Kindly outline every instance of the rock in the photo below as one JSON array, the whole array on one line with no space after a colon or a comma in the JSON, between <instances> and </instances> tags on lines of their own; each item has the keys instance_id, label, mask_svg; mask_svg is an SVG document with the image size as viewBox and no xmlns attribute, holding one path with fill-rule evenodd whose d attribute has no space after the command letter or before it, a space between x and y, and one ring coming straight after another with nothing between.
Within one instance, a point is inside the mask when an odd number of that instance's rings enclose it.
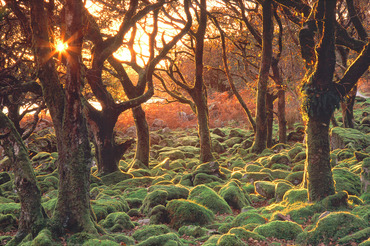
<instances>
[{"instance_id":1,"label":"rock","mask_svg":"<svg viewBox=\"0 0 370 246\"><path fill-rule=\"evenodd\" d=\"M125 133L126 136L132 138L136 138L137 136L137 131L135 126L132 126L128 128L127 129Z\"/></svg>"},{"instance_id":2,"label":"rock","mask_svg":"<svg viewBox=\"0 0 370 246\"><path fill-rule=\"evenodd\" d=\"M197 166L197 167L192 174L192 176L194 179L196 175L200 173L202 173L210 175L214 175L214 176L224 180L226 179L226 175L222 172L219 163L216 161L212 161L210 162L204 163Z\"/></svg>"},{"instance_id":3,"label":"rock","mask_svg":"<svg viewBox=\"0 0 370 246\"><path fill-rule=\"evenodd\" d=\"M227 139L224 143L230 148L237 144L241 144L239 143L243 142L243 138L239 137L234 137Z\"/></svg>"},{"instance_id":4,"label":"rock","mask_svg":"<svg viewBox=\"0 0 370 246\"><path fill-rule=\"evenodd\" d=\"M293 185L297 185L301 183L303 181L304 171L296 171L298 172L294 172L288 175L285 179L286 180L287 180L293 184Z\"/></svg>"},{"instance_id":5,"label":"rock","mask_svg":"<svg viewBox=\"0 0 370 246\"><path fill-rule=\"evenodd\" d=\"M228 233L233 234L237 235L236 236L244 241L249 241L247 240L251 239L259 241L263 241L267 239L265 237L260 235L256 233L245 229L246 228L240 227L235 227L231 229L230 229Z\"/></svg>"},{"instance_id":6,"label":"rock","mask_svg":"<svg viewBox=\"0 0 370 246\"><path fill-rule=\"evenodd\" d=\"M116 213L111 213L105 218L107 219L102 220L100 223L102 226L112 232L118 232L124 230L129 230L134 228L135 226L131 221L129 216L124 212L114 212Z\"/></svg>"},{"instance_id":7,"label":"rock","mask_svg":"<svg viewBox=\"0 0 370 246\"><path fill-rule=\"evenodd\" d=\"M277 153L279 154L272 155L270 158L268 163L266 167L270 168L272 165L277 163L286 165L288 166L291 162L291 160L288 154L287 154Z\"/></svg>"},{"instance_id":8,"label":"rock","mask_svg":"<svg viewBox=\"0 0 370 246\"><path fill-rule=\"evenodd\" d=\"M121 245L111 240L107 239L103 240L99 239L89 239L89 240L85 242L85 243L81 245L84 246L98 246L102 245L109 246L118 246Z\"/></svg>"},{"instance_id":9,"label":"rock","mask_svg":"<svg viewBox=\"0 0 370 246\"><path fill-rule=\"evenodd\" d=\"M140 246L151 246L155 245L172 246L183 246L183 244L177 234L176 234L172 232L169 233L156 236L152 236L145 240L135 245Z\"/></svg>"},{"instance_id":10,"label":"rock","mask_svg":"<svg viewBox=\"0 0 370 246\"><path fill-rule=\"evenodd\" d=\"M298 144L296 147L296 145L288 151L288 155L293 161L295 157L298 153L299 153L305 150L300 146Z\"/></svg>"},{"instance_id":11,"label":"rock","mask_svg":"<svg viewBox=\"0 0 370 246\"><path fill-rule=\"evenodd\" d=\"M158 189L159 190L155 190L147 194L139 211L145 214L148 214L152 209L153 208L158 205L165 205L167 200L168 195L167 191L162 190Z\"/></svg>"},{"instance_id":12,"label":"rock","mask_svg":"<svg viewBox=\"0 0 370 246\"><path fill-rule=\"evenodd\" d=\"M264 167L258 164L251 164L247 163L245 167L245 171L248 172L258 172L262 169L264 168Z\"/></svg>"},{"instance_id":13,"label":"rock","mask_svg":"<svg viewBox=\"0 0 370 246\"><path fill-rule=\"evenodd\" d=\"M143 241L153 236L157 236L168 233L172 230L165 225L145 225L140 229L136 230L132 235L133 238L138 241Z\"/></svg>"},{"instance_id":14,"label":"rock","mask_svg":"<svg viewBox=\"0 0 370 246\"><path fill-rule=\"evenodd\" d=\"M91 206L96 216L98 221L104 219L109 214L113 212L126 212L129 210L129 206L127 202L123 197L118 195L114 196L103 194L102 193L98 195L97 200L91 200Z\"/></svg>"},{"instance_id":15,"label":"rock","mask_svg":"<svg viewBox=\"0 0 370 246\"><path fill-rule=\"evenodd\" d=\"M178 232L180 236L190 236L196 238L202 237L207 235L208 230L204 228L199 226L189 225L187 226L183 226L179 228Z\"/></svg>"},{"instance_id":16,"label":"rock","mask_svg":"<svg viewBox=\"0 0 370 246\"><path fill-rule=\"evenodd\" d=\"M230 138L236 137L241 138L245 138L246 134L244 131L243 133L241 129L231 129L228 136Z\"/></svg>"},{"instance_id":17,"label":"rock","mask_svg":"<svg viewBox=\"0 0 370 246\"><path fill-rule=\"evenodd\" d=\"M258 181L254 183L255 187L255 191L259 194L269 199L273 198L275 194L275 184L269 181Z\"/></svg>"},{"instance_id":18,"label":"rock","mask_svg":"<svg viewBox=\"0 0 370 246\"><path fill-rule=\"evenodd\" d=\"M328 245L330 243L335 242L340 239L346 236L359 231L369 226L367 222L360 218L354 215L347 212L333 212L328 215L318 220L315 227L312 230L301 233L297 238L297 244L308 245L308 244L315 245L319 245L320 243Z\"/></svg>"},{"instance_id":19,"label":"rock","mask_svg":"<svg viewBox=\"0 0 370 246\"><path fill-rule=\"evenodd\" d=\"M361 193L361 181L359 176L351 172L346 168L333 168L332 170L333 176L335 183L335 188L337 192L342 191L347 191L349 195L355 195L359 196Z\"/></svg>"},{"instance_id":20,"label":"rock","mask_svg":"<svg viewBox=\"0 0 370 246\"><path fill-rule=\"evenodd\" d=\"M42 246L53 245L55 242L52 236L52 234L50 230L48 229L42 229L32 241L31 245L38 245Z\"/></svg>"},{"instance_id":21,"label":"rock","mask_svg":"<svg viewBox=\"0 0 370 246\"><path fill-rule=\"evenodd\" d=\"M178 229L182 226L187 225L201 225L199 226L205 225L209 223L214 220L214 215L212 211L190 200L179 199L177 200L172 200L168 202L166 208L169 214L170 222L171 227Z\"/></svg>"},{"instance_id":22,"label":"rock","mask_svg":"<svg viewBox=\"0 0 370 246\"><path fill-rule=\"evenodd\" d=\"M291 204L298 202L307 202L308 200L308 193L306 189L290 189L285 193L283 197L283 201L288 203Z\"/></svg>"},{"instance_id":23,"label":"rock","mask_svg":"<svg viewBox=\"0 0 370 246\"><path fill-rule=\"evenodd\" d=\"M267 219L263 217L254 211L249 211L241 213L235 217L231 223L231 227L243 227L249 225L258 225L265 224L267 220Z\"/></svg>"},{"instance_id":24,"label":"rock","mask_svg":"<svg viewBox=\"0 0 370 246\"><path fill-rule=\"evenodd\" d=\"M154 185L150 187L149 187L148 191L151 192L155 191L156 190L163 190L167 192L167 200L180 199L187 199L189 194L189 189L181 185Z\"/></svg>"},{"instance_id":25,"label":"rock","mask_svg":"<svg viewBox=\"0 0 370 246\"><path fill-rule=\"evenodd\" d=\"M221 153L225 152L225 148L220 142L216 140L212 140L212 151L217 153Z\"/></svg>"},{"instance_id":26,"label":"rock","mask_svg":"<svg viewBox=\"0 0 370 246\"><path fill-rule=\"evenodd\" d=\"M212 133L217 135L221 137L226 137L226 135L221 129L217 128L216 128L212 130Z\"/></svg>"},{"instance_id":27,"label":"rock","mask_svg":"<svg viewBox=\"0 0 370 246\"><path fill-rule=\"evenodd\" d=\"M370 157L368 157L363 160L361 176L361 187L362 193L370 193Z\"/></svg>"},{"instance_id":28,"label":"rock","mask_svg":"<svg viewBox=\"0 0 370 246\"><path fill-rule=\"evenodd\" d=\"M330 137L330 142L331 150L338 149L343 149L347 147L345 146L351 146L358 150L364 149L370 145L370 138L365 134L356 129L348 128L335 127L331 130Z\"/></svg>"},{"instance_id":29,"label":"rock","mask_svg":"<svg viewBox=\"0 0 370 246\"><path fill-rule=\"evenodd\" d=\"M224 181L216 176L209 174L203 173L199 173L197 174L196 174L194 179L192 183L193 186L201 185L203 184L207 184L213 182L218 182L223 183Z\"/></svg>"},{"instance_id":30,"label":"rock","mask_svg":"<svg viewBox=\"0 0 370 246\"><path fill-rule=\"evenodd\" d=\"M279 239L292 240L294 240L297 236L299 234L303 232L303 230L300 225L294 222L288 221L273 221L266 224L262 225L261 225L254 229L253 232L255 232L265 237L271 237Z\"/></svg>"},{"instance_id":31,"label":"rock","mask_svg":"<svg viewBox=\"0 0 370 246\"><path fill-rule=\"evenodd\" d=\"M262 172L245 172L247 173L243 176L242 180L245 180L250 183L254 183L256 181L272 181L273 179L270 173Z\"/></svg>"},{"instance_id":32,"label":"rock","mask_svg":"<svg viewBox=\"0 0 370 246\"><path fill-rule=\"evenodd\" d=\"M250 200L249 196L241 187L237 180L231 180L226 184L219 190L219 194L229 205L231 207L235 209L240 209L246 206L250 206Z\"/></svg>"},{"instance_id":33,"label":"rock","mask_svg":"<svg viewBox=\"0 0 370 246\"><path fill-rule=\"evenodd\" d=\"M236 234L227 233L227 234L222 235L218 240L217 242L217 246L246 246L247 244L242 241Z\"/></svg>"},{"instance_id":34,"label":"rock","mask_svg":"<svg viewBox=\"0 0 370 246\"><path fill-rule=\"evenodd\" d=\"M168 213L165 206L161 205L157 205L150 211L148 215L150 219L150 224L168 224L170 221Z\"/></svg>"},{"instance_id":35,"label":"rock","mask_svg":"<svg viewBox=\"0 0 370 246\"><path fill-rule=\"evenodd\" d=\"M134 177L132 174L121 172L123 171L118 171L111 173L100 177L100 178L106 186L107 185L114 185L124 180L131 179Z\"/></svg>"},{"instance_id":36,"label":"rock","mask_svg":"<svg viewBox=\"0 0 370 246\"><path fill-rule=\"evenodd\" d=\"M175 160L180 159L184 160L185 158L185 153L181 151L176 149L174 150L165 152L161 152L159 155L158 160L161 161L167 158L169 158L171 160Z\"/></svg>"},{"instance_id":37,"label":"rock","mask_svg":"<svg viewBox=\"0 0 370 246\"><path fill-rule=\"evenodd\" d=\"M348 245L352 244L359 243L366 241L368 239L370 239L370 227L368 227L364 229L356 232L350 235L348 235L338 240L338 243L344 245L344 244ZM370 244L370 240L368 240L369 242Z\"/></svg>"},{"instance_id":38,"label":"rock","mask_svg":"<svg viewBox=\"0 0 370 246\"><path fill-rule=\"evenodd\" d=\"M276 202L279 202L283 200L283 197L285 193L289 190L293 188L293 185L292 185L287 182L278 182L275 187L275 196Z\"/></svg>"},{"instance_id":39,"label":"rock","mask_svg":"<svg viewBox=\"0 0 370 246\"><path fill-rule=\"evenodd\" d=\"M153 123L152 123L150 128L154 131L165 128L166 126L167 128L167 124L161 119L154 119Z\"/></svg>"},{"instance_id":40,"label":"rock","mask_svg":"<svg viewBox=\"0 0 370 246\"><path fill-rule=\"evenodd\" d=\"M188 199L193 201L199 204L204 206L209 209L214 213L217 214L217 213L222 214L228 213L228 214L232 213L230 206L228 205L226 201L213 190L210 188L204 185L198 185L192 189L189 195Z\"/></svg>"}]
</instances>

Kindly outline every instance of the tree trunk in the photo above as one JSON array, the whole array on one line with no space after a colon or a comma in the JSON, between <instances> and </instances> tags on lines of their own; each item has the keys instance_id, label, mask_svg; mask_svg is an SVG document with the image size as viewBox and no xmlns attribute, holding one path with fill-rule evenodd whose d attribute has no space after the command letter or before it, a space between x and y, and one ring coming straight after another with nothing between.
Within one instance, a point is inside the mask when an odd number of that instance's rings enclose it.
<instances>
[{"instance_id":1,"label":"tree trunk","mask_svg":"<svg viewBox=\"0 0 370 246\"><path fill-rule=\"evenodd\" d=\"M355 102L355 99L357 91L357 86L355 86L347 95L347 97L345 97L344 102L341 103L342 109L343 124L345 128L354 128L354 117L353 110Z\"/></svg>"},{"instance_id":2,"label":"tree trunk","mask_svg":"<svg viewBox=\"0 0 370 246\"><path fill-rule=\"evenodd\" d=\"M138 161L142 162L139 164L142 164L147 167L149 166L150 148L150 138L149 127L145 116L145 112L140 105L140 106L133 108L132 110L135 122L137 134L137 142L136 151L134 159L134 162Z\"/></svg>"},{"instance_id":3,"label":"tree trunk","mask_svg":"<svg viewBox=\"0 0 370 246\"><path fill-rule=\"evenodd\" d=\"M211 161L215 160L212 154L212 145L210 135L209 126L209 122L208 107L207 102L206 95L202 94L194 98L194 103L195 101L197 111L198 129L198 133L200 140L200 162L203 163Z\"/></svg>"},{"instance_id":4,"label":"tree trunk","mask_svg":"<svg viewBox=\"0 0 370 246\"><path fill-rule=\"evenodd\" d=\"M309 201L317 201L321 200L327 196L331 195L335 193L334 183L331 169L330 160L329 123L330 118L325 120L315 119L310 117L308 121L306 129L307 139L307 161L306 165L307 169L306 177L308 181Z\"/></svg>"},{"instance_id":5,"label":"tree trunk","mask_svg":"<svg viewBox=\"0 0 370 246\"><path fill-rule=\"evenodd\" d=\"M13 172L14 170L16 191L21 203L21 214L19 220L19 224L17 233L14 239L7 244L9 245L18 245L30 232L34 238L40 230L46 225L46 215L41 204L41 195L31 163L28 154L28 152L20 136L13 123L7 118L5 114L0 111L0 138L1 144L4 149L5 153L9 158L11 162Z\"/></svg>"},{"instance_id":6,"label":"tree trunk","mask_svg":"<svg viewBox=\"0 0 370 246\"><path fill-rule=\"evenodd\" d=\"M272 0L266 0L263 4L263 44L261 68L260 68L258 84L257 97L256 127L256 131L255 138L252 148L252 152L256 153L260 153L266 148L267 144L267 140L266 101L267 86L268 82L269 71L271 63L272 57L272 39L273 35L272 12Z\"/></svg>"},{"instance_id":7,"label":"tree trunk","mask_svg":"<svg viewBox=\"0 0 370 246\"><path fill-rule=\"evenodd\" d=\"M268 148L272 147L273 143L273 109L274 95L269 92L266 95L266 107L267 113L266 111L267 121L267 139L266 143Z\"/></svg>"}]
</instances>

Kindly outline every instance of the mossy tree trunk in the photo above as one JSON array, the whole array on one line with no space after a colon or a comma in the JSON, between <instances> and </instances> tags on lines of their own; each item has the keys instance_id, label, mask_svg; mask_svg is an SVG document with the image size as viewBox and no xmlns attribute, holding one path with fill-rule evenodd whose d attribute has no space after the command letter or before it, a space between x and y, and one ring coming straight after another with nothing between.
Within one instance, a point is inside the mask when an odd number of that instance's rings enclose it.
<instances>
[{"instance_id":1,"label":"mossy tree trunk","mask_svg":"<svg viewBox=\"0 0 370 246\"><path fill-rule=\"evenodd\" d=\"M275 97L272 92L268 92L266 95L266 111L267 125L267 129L266 144L268 148L272 147L273 143L273 119L274 121L273 112L273 105Z\"/></svg>"},{"instance_id":2,"label":"mossy tree trunk","mask_svg":"<svg viewBox=\"0 0 370 246\"><path fill-rule=\"evenodd\" d=\"M65 233L65 229L72 232L79 232L84 231L92 233L97 233L91 215L89 191L89 178L92 159L86 124L82 111L81 96L81 74L80 69L82 38L82 10L83 6L81 1L67 0L65 6L66 34L66 41L69 37L73 37L69 45L69 49L67 57L67 72L64 91L61 85L53 59L50 59L52 52L49 41L48 26L48 22L43 1L32 0L31 3L31 21L35 58L39 69L38 76L42 84L44 97L52 118L57 138L57 146L59 155L58 162L59 184L59 190L57 203L53 218L53 231L59 234Z\"/></svg>"},{"instance_id":3,"label":"mossy tree trunk","mask_svg":"<svg viewBox=\"0 0 370 246\"><path fill-rule=\"evenodd\" d=\"M257 90L256 125L256 132L254 142L252 146L252 152L257 153L261 153L267 146L267 127L266 98L268 82L269 72L271 64L272 58L272 43L273 33L272 10L272 0L267 0L262 3L263 9L263 28L262 51L262 58L259 76Z\"/></svg>"},{"instance_id":4,"label":"mossy tree trunk","mask_svg":"<svg viewBox=\"0 0 370 246\"><path fill-rule=\"evenodd\" d=\"M136 107L132 109L133 114L136 128L137 136L137 142L136 151L134 159L134 161L139 161L146 166L150 165L149 164L150 150L150 138L149 127L145 116L145 112L140 105L140 106Z\"/></svg>"},{"instance_id":5,"label":"mossy tree trunk","mask_svg":"<svg viewBox=\"0 0 370 246\"><path fill-rule=\"evenodd\" d=\"M19 197L21 205L21 213L18 224L18 231L14 238L8 245L18 245L22 239L30 233L31 233L34 238L37 234L46 224L47 215L45 213L41 204L41 195L29 157L28 152L20 135L12 122L8 119L6 115L0 111L0 142L6 154L10 160L15 179L14 181L17 193Z\"/></svg>"}]
</instances>

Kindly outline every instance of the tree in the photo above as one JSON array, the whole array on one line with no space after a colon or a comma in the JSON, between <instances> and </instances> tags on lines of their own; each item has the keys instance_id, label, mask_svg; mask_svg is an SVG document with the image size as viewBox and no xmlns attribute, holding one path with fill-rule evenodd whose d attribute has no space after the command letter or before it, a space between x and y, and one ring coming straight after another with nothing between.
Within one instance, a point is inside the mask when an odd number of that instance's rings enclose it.
<instances>
[{"instance_id":1,"label":"tree","mask_svg":"<svg viewBox=\"0 0 370 246\"><path fill-rule=\"evenodd\" d=\"M84 231L93 233L97 233L91 214L89 191L89 184L90 168L92 164L92 159L86 123L82 110L81 95L82 82L81 77L81 53L83 34L82 10L83 6L81 1L66 0L64 22L66 26L66 37L69 47L66 57L66 81L63 89L61 79L58 75L53 57L54 52L49 34L48 17L44 1L31 0L30 5L30 20L35 60L38 68L37 74L42 86L44 98L51 115L56 133L59 158L58 159L59 186L57 203L53 217L53 230L57 233L63 233L67 230L74 232ZM53 10L53 1L47 6Z\"/></svg>"},{"instance_id":2,"label":"tree","mask_svg":"<svg viewBox=\"0 0 370 246\"><path fill-rule=\"evenodd\" d=\"M177 90L171 92L162 80L164 88L169 92L169 94L177 99L181 102L189 104L190 106L197 116L198 124L198 133L200 141L200 162L203 163L214 160L212 153L212 145L209 128L209 117L207 101L207 89L205 85L203 76L204 66L203 61L205 36L207 25L207 7L206 0L201 0L199 4L199 13L197 13L198 26L197 26L196 30L191 30L189 35L191 39L187 45L191 51L178 52L181 54L185 54L189 55L194 59L195 73L194 83L187 81L185 77L174 59L170 59L170 65L165 71L169 78L179 87L190 95L191 100L187 99Z\"/></svg>"},{"instance_id":3,"label":"tree","mask_svg":"<svg viewBox=\"0 0 370 246\"><path fill-rule=\"evenodd\" d=\"M156 51L155 47L160 46L156 40L158 34L158 17L160 8L165 4L165 1L159 1L153 4L145 4L140 10L138 1L130 1L129 7L122 22L119 31L115 35L103 41L103 36L99 28L92 15L85 11L87 18L89 28L87 38L93 42L95 47L92 56L93 58L91 67L87 71L87 79L95 96L102 106L102 110L98 111L85 101L90 128L94 136L96 147L96 152L98 163L98 169L100 173L105 174L118 171L118 163L124 151L127 147L127 143L116 144L114 138L114 127L120 114L126 110L132 109L134 116L137 129L137 143L136 154L131 166L149 166L149 128L145 117L145 113L140 104L148 100L154 93L153 84L153 73L156 66L166 55L170 50L187 32L191 26L191 17L188 9L185 9L187 20L184 24L183 28L167 42L162 42L162 47L160 51ZM137 54L134 49L134 44L137 32L136 24L143 18L152 11L152 31L148 34L149 44L149 58L146 64L142 68L137 61ZM104 85L102 75L104 69L110 70L111 74L119 79L125 93L129 100L116 103L113 97L109 92ZM130 38L126 45L131 54L131 61L120 61L112 56L114 52L121 48L124 36L132 29ZM136 84L130 76L128 72L129 68L136 72L138 76ZM187 0L186 0L185 6L189 5ZM109 63L111 70L105 62Z\"/></svg>"},{"instance_id":4,"label":"tree","mask_svg":"<svg viewBox=\"0 0 370 246\"><path fill-rule=\"evenodd\" d=\"M307 118L306 135L307 133L307 155L306 166L309 196L309 201L317 201L335 193L334 183L331 170L330 161L329 130L329 122L336 107L338 107L340 99L344 97L350 91L370 65L370 57L369 44L367 44L357 58L347 70L343 77L336 83L333 82L333 77L336 59L335 56L335 34L344 30L339 30L336 24L335 15L336 1L323 0L319 0L300 32L300 39L302 50L302 56L306 61L309 70L302 88L304 95L303 107ZM319 45L315 49L314 34L316 31L319 33L320 41Z\"/></svg>"}]
</instances>

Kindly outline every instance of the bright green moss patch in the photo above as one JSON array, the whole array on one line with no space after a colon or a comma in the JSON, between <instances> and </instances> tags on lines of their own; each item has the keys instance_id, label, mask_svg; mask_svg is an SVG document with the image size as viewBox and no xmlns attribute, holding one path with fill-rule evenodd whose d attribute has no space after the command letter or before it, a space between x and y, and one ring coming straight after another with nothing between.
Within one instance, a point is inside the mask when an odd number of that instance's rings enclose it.
<instances>
[{"instance_id":1,"label":"bright green moss patch","mask_svg":"<svg viewBox=\"0 0 370 246\"><path fill-rule=\"evenodd\" d=\"M133 223L131 221L129 216L124 212L114 212L116 213L111 213L105 218L107 219L102 220L100 223L103 227L108 229L108 230L113 232L117 232L125 230L133 229L135 227Z\"/></svg>"},{"instance_id":2,"label":"bright green moss patch","mask_svg":"<svg viewBox=\"0 0 370 246\"><path fill-rule=\"evenodd\" d=\"M283 200L283 197L285 193L289 190L293 188L293 185L292 185L287 182L277 182L275 188L275 196L276 202L279 202Z\"/></svg>"},{"instance_id":3,"label":"bright green moss patch","mask_svg":"<svg viewBox=\"0 0 370 246\"><path fill-rule=\"evenodd\" d=\"M31 245L44 246L49 246L55 244L55 243L52 237L52 233L47 229L42 229L38 234L32 241Z\"/></svg>"},{"instance_id":4,"label":"bright green moss patch","mask_svg":"<svg viewBox=\"0 0 370 246\"><path fill-rule=\"evenodd\" d=\"M283 201L288 203L291 204L298 202L304 202L308 201L308 193L306 189L290 189L285 193L283 197Z\"/></svg>"},{"instance_id":5,"label":"bright green moss patch","mask_svg":"<svg viewBox=\"0 0 370 246\"><path fill-rule=\"evenodd\" d=\"M104 194L100 194L102 195L99 195L97 200L92 200L91 203L92 208L97 217L98 221L105 218L109 213L116 212L127 212L129 209L128 203L126 201L122 196L108 196Z\"/></svg>"},{"instance_id":6,"label":"bright green moss patch","mask_svg":"<svg viewBox=\"0 0 370 246\"><path fill-rule=\"evenodd\" d=\"M168 195L167 194L167 198L168 200L177 199L187 199L187 198L189 194L189 189L181 185L152 185L148 190L148 192L151 192L159 189L162 190L166 191Z\"/></svg>"},{"instance_id":7,"label":"bright green moss patch","mask_svg":"<svg viewBox=\"0 0 370 246\"><path fill-rule=\"evenodd\" d=\"M153 224L157 224L164 223L168 224L170 221L168 213L165 206L161 205L158 205L154 207L148 215L150 219L150 223Z\"/></svg>"},{"instance_id":8,"label":"bright green moss patch","mask_svg":"<svg viewBox=\"0 0 370 246\"><path fill-rule=\"evenodd\" d=\"M247 244L242 241L241 240L236 234L234 234L229 233L222 235L218 240L217 242L217 246L246 246Z\"/></svg>"},{"instance_id":9,"label":"bright green moss patch","mask_svg":"<svg viewBox=\"0 0 370 246\"><path fill-rule=\"evenodd\" d=\"M195 186L203 184L205 184L213 182L222 182L224 181L220 178L211 174L201 173L197 173L199 174L196 174L194 179L193 181L193 185Z\"/></svg>"},{"instance_id":10,"label":"bright green moss patch","mask_svg":"<svg viewBox=\"0 0 370 246\"><path fill-rule=\"evenodd\" d=\"M199 185L194 188L191 191L188 199L193 201L204 206L212 211L216 214L218 213L222 214L226 213L230 213L232 212L230 207L224 199L218 195L215 191L208 187L204 185Z\"/></svg>"},{"instance_id":11,"label":"bright green moss patch","mask_svg":"<svg viewBox=\"0 0 370 246\"><path fill-rule=\"evenodd\" d=\"M67 241L68 245L81 245L85 242L91 239L93 239L97 238L97 235L90 234L85 232L80 232L82 233L76 233L69 237Z\"/></svg>"},{"instance_id":12,"label":"bright green moss patch","mask_svg":"<svg viewBox=\"0 0 370 246\"><path fill-rule=\"evenodd\" d=\"M292 183L293 185L297 185L301 183L303 179L304 172L302 171L296 171L298 172L294 172L288 175L285 179Z\"/></svg>"},{"instance_id":13,"label":"bright green moss patch","mask_svg":"<svg viewBox=\"0 0 370 246\"><path fill-rule=\"evenodd\" d=\"M118 189L122 191L126 190L127 188L131 188L146 187L150 186L152 182L155 179L152 177L140 177L136 178L133 178L124 180L120 182L113 186L113 189Z\"/></svg>"},{"instance_id":14,"label":"bright green moss patch","mask_svg":"<svg viewBox=\"0 0 370 246\"><path fill-rule=\"evenodd\" d=\"M147 239L152 236L156 236L168 233L170 232L170 228L169 228L165 225L145 225L147 226L143 226L142 228L135 231L132 236L135 240L140 241L146 240Z\"/></svg>"},{"instance_id":15,"label":"bright green moss patch","mask_svg":"<svg viewBox=\"0 0 370 246\"><path fill-rule=\"evenodd\" d=\"M244 226L250 224L262 224L266 223L267 219L258 214L254 211L246 211L248 212L239 213L241 214L237 215L231 223L231 227L239 227Z\"/></svg>"},{"instance_id":16,"label":"bright green moss patch","mask_svg":"<svg viewBox=\"0 0 370 246\"><path fill-rule=\"evenodd\" d=\"M354 233L350 235L348 235L338 240L339 243L342 244L360 243L370 238L370 227L368 227L364 229Z\"/></svg>"},{"instance_id":17,"label":"bright green moss patch","mask_svg":"<svg viewBox=\"0 0 370 246\"><path fill-rule=\"evenodd\" d=\"M85 246L119 246L120 244L110 240L91 239L87 241L82 245Z\"/></svg>"},{"instance_id":18,"label":"bright green moss patch","mask_svg":"<svg viewBox=\"0 0 370 246\"><path fill-rule=\"evenodd\" d=\"M260 235L256 233L245 229L246 228L240 227L235 227L231 229L230 229L228 233L237 235L237 237L245 241L249 240L250 238L254 240L263 241L267 239L265 237Z\"/></svg>"},{"instance_id":19,"label":"bright green moss patch","mask_svg":"<svg viewBox=\"0 0 370 246\"><path fill-rule=\"evenodd\" d=\"M334 168L332 169L333 175L333 177L335 181L335 185L336 191L346 191L351 195L355 195L359 196L361 193L361 182L360 177L355 174L354 174L347 169L345 168Z\"/></svg>"},{"instance_id":20,"label":"bright green moss patch","mask_svg":"<svg viewBox=\"0 0 370 246\"><path fill-rule=\"evenodd\" d=\"M268 198L266 199L270 199L274 197L275 193L275 184L271 182L267 181L258 181L254 183L255 187L255 191L262 196Z\"/></svg>"},{"instance_id":21,"label":"bright green moss patch","mask_svg":"<svg viewBox=\"0 0 370 246\"><path fill-rule=\"evenodd\" d=\"M297 237L297 243L304 244L308 244L317 245L321 243L327 244L332 241L336 241L348 235L352 234L368 227L369 225L367 222L357 216L354 215L347 212L332 212L320 219L312 230L302 233Z\"/></svg>"},{"instance_id":22,"label":"bright green moss patch","mask_svg":"<svg viewBox=\"0 0 370 246\"><path fill-rule=\"evenodd\" d=\"M20 203L16 203L12 202L10 203L0 203L0 214L12 214L18 216L19 216L21 208Z\"/></svg>"},{"instance_id":23,"label":"bright green moss patch","mask_svg":"<svg viewBox=\"0 0 370 246\"><path fill-rule=\"evenodd\" d=\"M220 235L212 235L208 240L203 243L203 246L217 246L218 239L222 236Z\"/></svg>"},{"instance_id":24,"label":"bright green moss patch","mask_svg":"<svg viewBox=\"0 0 370 246\"><path fill-rule=\"evenodd\" d=\"M219 190L219 194L232 208L239 209L250 205L250 199L248 193L243 190L239 181L235 180L231 180L226 184Z\"/></svg>"},{"instance_id":25,"label":"bright green moss patch","mask_svg":"<svg viewBox=\"0 0 370 246\"><path fill-rule=\"evenodd\" d=\"M165 205L168 195L167 191L162 190L158 189L159 190L155 190L152 192L148 193L144 200L140 210L142 213L146 214L150 212L152 208L158 205Z\"/></svg>"},{"instance_id":26,"label":"bright green moss patch","mask_svg":"<svg viewBox=\"0 0 370 246\"><path fill-rule=\"evenodd\" d=\"M178 236L174 233L169 233L165 234L156 236L152 236L145 240L136 245L138 246L151 246L155 245L172 246L182 246L183 244Z\"/></svg>"},{"instance_id":27,"label":"bright green moss patch","mask_svg":"<svg viewBox=\"0 0 370 246\"><path fill-rule=\"evenodd\" d=\"M185 225L204 225L209 223L214 220L214 215L212 211L192 201L188 200L178 199L180 200L172 200L168 202L166 208L169 214L170 224L173 228L177 229Z\"/></svg>"},{"instance_id":28,"label":"bright green moss patch","mask_svg":"<svg viewBox=\"0 0 370 246\"><path fill-rule=\"evenodd\" d=\"M208 230L202 227L193 225L189 225L187 226L183 226L179 228L178 232L180 236L186 235L184 236L190 236L196 238L202 237L207 235Z\"/></svg>"},{"instance_id":29,"label":"bright green moss patch","mask_svg":"<svg viewBox=\"0 0 370 246\"><path fill-rule=\"evenodd\" d=\"M255 232L265 237L272 237L280 239L293 240L297 237L297 235L303 232L303 230L300 225L294 222L288 221L273 221L266 224L262 225L261 225L254 229L254 233Z\"/></svg>"}]
</instances>

